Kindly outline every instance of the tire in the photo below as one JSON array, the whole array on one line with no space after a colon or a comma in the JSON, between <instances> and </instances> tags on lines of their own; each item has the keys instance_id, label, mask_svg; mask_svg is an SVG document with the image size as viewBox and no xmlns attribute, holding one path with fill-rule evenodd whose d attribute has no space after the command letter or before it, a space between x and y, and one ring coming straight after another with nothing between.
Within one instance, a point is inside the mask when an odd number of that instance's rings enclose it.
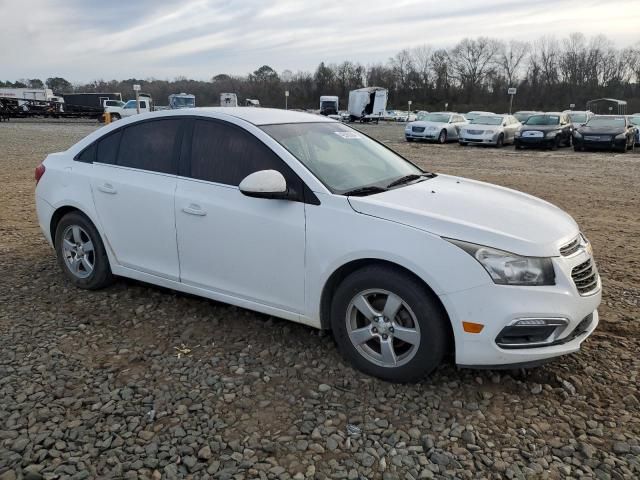
<instances>
[{"instance_id":1,"label":"tire","mask_svg":"<svg viewBox=\"0 0 640 480\"><path fill-rule=\"evenodd\" d=\"M440 144L446 144L447 142L447 132L444 128L440 133L438 137L437 142Z\"/></svg>"},{"instance_id":2,"label":"tire","mask_svg":"<svg viewBox=\"0 0 640 480\"><path fill-rule=\"evenodd\" d=\"M409 142L413 142L414 140L415 139L411 138L406 137L406 141Z\"/></svg>"},{"instance_id":3,"label":"tire","mask_svg":"<svg viewBox=\"0 0 640 480\"><path fill-rule=\"evenodd\" d=\"M92 223L86 216L76 211L65 214L57 224L55 234L55 247L58 263L64 274L72 284L79 288L93 290L104 288L113 282L113 275L111 271L108 258L101 237Z\"/></svg>"},{"instance_id":4,"label":"tire","mask_svg":"<svg viewBox=\"0 0 640 480\"><path fill-rule=\"evenodd\" d=\"M572 135L569 135L566 140L565 145L567 147L571 147L573 142L572 141Z\"/></svg>"},{"instance_id":5,"label":"tire","mask_svg":"<svg viewBox=\"0 0 640 480\"><path fill-rule=\"evenodd\" d=\"M578 152L583 151L583 148L576 145L574 145L574 147L573 147L575 152Z\"/></svg>"},{"instance_id":6,"label":"tire","mask_svg":"<svg viewBox=\"0 0 640 480\"><path fill-rule=\"evenodd\" d=\"M332 300L331 315L332 331L340 352L354 367L369 375L393 382L417 382L434 370L442 361L447 349L448 331L448 320L439 305L417 279L392 268L376 265L363 268L349 275L339 286ZM382 315L389 299L399 308L387 316ZM404 341L398 338L400 328L403 328ZM365 317L360 308L368 312ZM412 344L408 339L417 342Z\"/></svg>"},{"instance_id":7,"label":"tire","mask_svg":"<svg viewBox=\"0 0 640 480\"><path fill-rule=\"evenodd\" d=\"M121 118L120 114L116 113L115 113L111 115L112 119L112 121L116 121L120 119L121 119Z\"/></svg>"},{"instance_id":8,"label":"tire","mask_svg":"<svg viewBox=\"0 0 640 480\"><path fill-rule=\"evenodd\" d=\"M496 147L498 148L502 148L504 145L504 135L502 134L500 134L496 142Z\"/></svg>"},{"instance_id":9,"label":"tire","mask_svg":"<svg viewBox=\"0 0 640 480\"><path fill-rule=\"evenodd\" d=\"M555 151L556 150L559 148L561 141L561 140L558 134L554 139L554 140L550 148L550 149Z\"/></svg>"},{"instance_id":10,"label":"tire","mask_svg":"<svg viewBox=\"0 0 640 480\"><path fill-rule=\"evenodd\" d=\"M461 146L467 146L468 144L469 143L465 142L460 141L459 144Z\"/></svg>"},{"instance_id":11,"label":"tire","mask_svg":"<svg viewBox=\"0 0 640 480\"><path fill-rule=\"evenodd\" d=\"M516 150L520 150L524 149L524 146L518 143L515 144L515 148Z\"/></svg>"}]
</instances>

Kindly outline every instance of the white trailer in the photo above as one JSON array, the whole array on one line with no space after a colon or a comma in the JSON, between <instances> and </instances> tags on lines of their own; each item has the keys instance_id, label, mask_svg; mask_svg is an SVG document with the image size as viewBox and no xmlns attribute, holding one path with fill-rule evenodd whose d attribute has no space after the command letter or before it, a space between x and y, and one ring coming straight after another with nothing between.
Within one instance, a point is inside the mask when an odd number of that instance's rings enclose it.
<instances>
[{"instance_id":1,"label":"white trailer","mask_svg":"<svg viewBox=\"0 0 640 480\"><path fill-rule=\"evenodd\" d=\"M47 88L43 89L21 88L0 88L0 97L21 100L56 102L65 102L61 97L54 95L53 91Z\"/></svg>"},{"instance_id":2,"label":"white trailer","mask_svg":"<svg viewBox=\"0 0 640 480\"><path fill-rule=\"evenodd\" d=\"M354 121L358 120L363 121L377 120L382 116L386 109L388 94L388 90L381 87L367 87L350 91L349 96L348 110L350 117L350 121Z\"/></svg>"},{"instance_id":3,"label":"white trailer","mask_svg":"<svg viewBox=\"0 0 640 480\"><path fill-rule=\"evenodd\" d=\"M337 115L339 108L339 96L320 96L320 114L325 116L330 115Z\"/></svg>"},{"instance_id":4,"label":"white trailer","mask_svg":"<svg viewBox=\"0 0 640 480\"><path fill-rule=\"evenodd\" d=\"M238 105L237 95L234 93L221 93L220 96L220 106L223 107L237 107Z\"/></svg>"}]
</instances>

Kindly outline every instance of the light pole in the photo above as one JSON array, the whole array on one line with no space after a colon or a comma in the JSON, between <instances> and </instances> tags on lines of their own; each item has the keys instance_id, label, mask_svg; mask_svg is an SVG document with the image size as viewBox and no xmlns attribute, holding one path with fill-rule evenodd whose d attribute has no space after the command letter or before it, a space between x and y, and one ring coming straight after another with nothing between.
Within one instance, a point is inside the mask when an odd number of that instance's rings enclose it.
<instances>
[{"instance_id":1,"label":"light pole","mask_svg":"<svg viewBox=\"0 0 640 480\"><path fill-rule=\"evenodd\" d=\"M288 103L289 91L287 90L285 90L285 110L288 110Z\"/></svg>"},{"instance_id":2,"label":"light pole","mask_svg":"<svg viewBox=\"0 0 640 480\"><path fill-rule=\"evenodd\" d=\"M517 91L517 89L512 87L510 88L508 88L508 93L510 96L510 101L509 114L513 113L512 112L513 99Z\"/></svg>"},{"instance_id":3,"label":"light pole","mask_svg":"<svg viewBox=\"0 0 640 480\"><path fill-rule=\"evenodd\" d=\"M412 101L410 100L409 99L408 104L407 121L409 121L410 114Z\"/></svg>"},{"instance_id":4,"label":"light pole","mask_svg":"<svg viewBox=\"0 0 640 480\"><path fill-rule=\"evenodd\" d=\"M138 84L134 84L133 87L134 92L135 90L136 102L136 107L138 115L140 113L139 98L140 85Z\"/></svg>"}]
</instances>

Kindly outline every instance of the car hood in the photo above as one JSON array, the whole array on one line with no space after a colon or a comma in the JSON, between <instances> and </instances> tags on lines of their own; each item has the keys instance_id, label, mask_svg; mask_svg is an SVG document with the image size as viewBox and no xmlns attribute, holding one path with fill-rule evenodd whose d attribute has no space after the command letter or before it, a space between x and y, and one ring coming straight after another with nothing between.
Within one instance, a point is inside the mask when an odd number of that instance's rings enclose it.
<instances>
[{"instance_id":1,"label":"car hood","mask_svg":"<svg viewBox=\"0 0 640 480\"><path fill-rule=\"evenodd\" d=\"M432 126L441 127L448 124L446 122L442 122L422 121L415 121L407 124L407 127L411 127L415 126L420 127L425 127Z\"/></svg>"},{"instance_id":2,"label":"car hood","mask_svg":"<svg viewBox=\"0 0 640 480\"><path fill-rule=\"evenodd\" d=\"M348 197L352 208L357 212L414 227L437 235L492 247L526 256L559 256L559 246L567 243L577 236L579 229L572 217L557 207L545 201L524 193L478 181L444 175L439 175L434 178L366 197Z\"/></svg>"},{"instance_id":3,"label":"car hood","mask_svg":"<svg viewBox=\"0 0 640 480\"><path fill-rule=\"evenodd\" d=\"M562 127L559 125L523 125L521 130L522 132L527 131L541 131L546 132L556 130L560 130Z\"/></svg>"},{"instance_id":4,"label":"car hood","mask_svg":"<svg viewBox=\"0 0 640 480\"><path fill-rule=\"evenodd\" d=\"M608 127L604 126L592 127L585 125L578 129L579 133L584 134L604 134L615 135L620 134L626 131L621 127L614 127L616 126Z\"/></svg>"}]
</instances>

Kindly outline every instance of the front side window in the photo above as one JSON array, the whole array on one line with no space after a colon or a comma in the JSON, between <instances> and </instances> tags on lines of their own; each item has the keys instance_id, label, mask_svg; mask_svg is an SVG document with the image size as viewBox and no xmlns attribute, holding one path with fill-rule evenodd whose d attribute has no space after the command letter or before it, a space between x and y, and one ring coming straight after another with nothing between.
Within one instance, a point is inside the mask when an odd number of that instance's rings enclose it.
<instances>
[{"instance_id":1,"label":"front side window","mask_svg":"<svg viewBox=\"0 0 640 480\"><path fill-rule=\"evenodd\" d=\"M176 173L175 148L182 120L177 119L150 121L134 124L124 129L118 155L117 165L133 168L164 173Z\"/></svg>"},{"instance_id":2,"label":"front side window","mask_svg":"<svg viewBox=\"0 0 640 480\"><path fill-rule=\"evenodd\" d=\"M331 122L325 123L304 123L269 125L261 127L264 131L281 144L304 165L332 192L340 194L362 187L371 186L384 187L401 177L408 175L421 175L422 170L377 142L344 125Z\"/></svg>"},{"instance_id":3,"label":"front side window","mask_svg":"<svg viewBox=\"0 0 640 480\"><path fill-rule=\"evenodd\" d=\"M258 139L248 132L240 128L220 122L205 120L196 120L194 123L191 150L191 168L190 177L222 184L238 186L243 179L250 174L258 171L272 169L281 172L289 185L293 180L293 173L278 156Z\"/></svg>"}]
</instances>

